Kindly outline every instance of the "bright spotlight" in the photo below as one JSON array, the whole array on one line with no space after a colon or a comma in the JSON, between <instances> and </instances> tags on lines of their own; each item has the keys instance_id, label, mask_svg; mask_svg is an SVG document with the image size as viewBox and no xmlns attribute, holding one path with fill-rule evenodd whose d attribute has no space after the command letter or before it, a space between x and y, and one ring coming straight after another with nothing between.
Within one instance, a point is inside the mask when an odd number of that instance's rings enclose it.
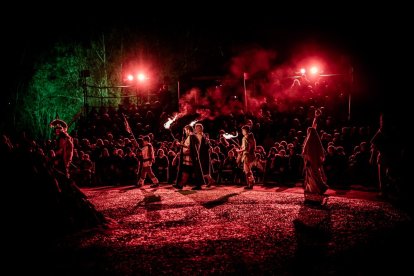
<instances>
[{"instance_id":1,"label":"bright spotlight","mask_svg":"<svg viewBox=\"0 0 414 276\"><path fill-rule=\"evenodd\" d=\"M128 76L127 74L127 80L129 81L133 81L134 78L133 75L129 74Z\"/></svg>"},{"instance_id":2,"label":"bright spotlight","mask_svg":"<svg viewBox=\"0 0 414 276\"><path fill-rule=\"evenodd\" d=\"M305 68L301 68L300 71L300 72L303 76L306 72L306 69Z\"/></svg>"},{"instance_id":3,"label":"bright spotlight","mask_svg":"<svg viewBox=\"0 0 414 276\"><path fill-rule=\"evenodd\" d=\"M138 80L141 82L145 81L146 79L146 78L145 74L140 73L140 74L137 75Z\"/></svg>"},{"instance_id":4,"label":"bright spotlight","mask_svg":"<svg viewBox=\"0 0 414 276\"><path fill-rule=\"evenodd\" d=\"M311 74L315 74L314 75L318 73L318 68L315 66L310 69Z\"/></svg>"}]
</instances>

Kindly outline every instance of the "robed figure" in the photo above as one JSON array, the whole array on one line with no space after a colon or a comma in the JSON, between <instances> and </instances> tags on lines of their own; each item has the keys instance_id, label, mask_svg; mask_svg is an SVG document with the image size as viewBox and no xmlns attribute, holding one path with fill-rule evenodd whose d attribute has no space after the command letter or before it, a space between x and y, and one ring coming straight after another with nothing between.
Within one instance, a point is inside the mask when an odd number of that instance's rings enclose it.
<instances>
[{"instance_id":1,"label":"robed figure","mask_svg":"<svg viewBox=\"0 0 414 276\"><path fill-rule=\"evenodd\" d=\"M199 140L193 132L193 127L189 125L184 127L184 141L181 145L179 166L178 170L176 183L175 187L181 189L183 188L183 186L190 183L190 181L195 185L194 189L201 189L201 185L205 184L199 154Z\"/></svg>"},{"instance_id":2,"label":"robed figure","mask_svg":"<svg viewBox=\"0 0 414 276\"><path fill-rule=\"evenodd\" d=\"M203 125L199 123L195 124L195 135L197 138L199 142L199 157L204 179L208 182L207 186L209 186L215 182L211 176L212 172L212 166L210 153L211 149L211 146L210 141L206 134L203 131Z\"/></svg>"},{"instance_id":3,"label":"robed figure","mask_svg":"<svg viewBox=\"0 0 414 276\"><path fill-rule=\"evenodd\" d=\"M316 129L316 120L320 115L320 111L315 111L315 119L312 127L309 127L307 131L307 135L304 142L303 147L302 155L304 160L305 168L304 166L305 174L304 182L305 200L311 199L310 200L322 201L323 197L317 197L323 195L326 191L328 189L328 185L326 183L326 178L323 167L323 163L325 156L325 151L322 144L319 136Z\"/></svg>"}]
</instances>

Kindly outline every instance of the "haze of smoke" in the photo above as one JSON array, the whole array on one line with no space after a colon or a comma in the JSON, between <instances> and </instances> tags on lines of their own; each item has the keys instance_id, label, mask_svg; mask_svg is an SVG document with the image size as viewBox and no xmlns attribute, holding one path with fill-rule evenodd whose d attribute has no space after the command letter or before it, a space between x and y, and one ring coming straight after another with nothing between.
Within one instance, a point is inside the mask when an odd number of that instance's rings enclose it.
<instances>
[{"instance_id":1,"label":"haze of smoke","mask_svg":"<svg viewBox=\"0 0 414 276\"><path fill-rule=\"evenodd\" d=\"M248 112L254 115L259 114L262 109L270 109L275 112L289 112L299 103L304 103L314 96L313 93L316 85L329 85L324 80L312 79L309 80L301 76L297 68L299 63L307 64L311 64L309 60L303 60L300 62L300 54L290 61L283 64L277 64L277 55L275 51L258 48L247 50L232 58L229 67L229 73L221 81L221 85L213 85L202 92L199 88L194 88L184 94L180 100L180 112L184 114L199 114L200 120L208 118L213 119L220 115L239 114L244 114L244 83L246 86L246 90L248 101Z\"/></svg>"}]
</instances>

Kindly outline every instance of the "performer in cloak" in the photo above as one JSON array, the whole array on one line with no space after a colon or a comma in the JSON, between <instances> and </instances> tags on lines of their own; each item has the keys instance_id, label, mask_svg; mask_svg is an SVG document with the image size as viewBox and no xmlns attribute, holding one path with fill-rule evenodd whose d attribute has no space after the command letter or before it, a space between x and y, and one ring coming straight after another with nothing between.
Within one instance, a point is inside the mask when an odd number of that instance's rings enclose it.
<instances>
[{"instance_id":1,"label":"performer in cloak","mask_svg":"<svg viewBox=\"0 0 414 276\"><path fill-rule=\"evenodd\" d=\"M175 188L182 189L184 185L189 184L191 180L191 182L195 185L193 189L196 190L201 190L201 185L205 184L202 170L199 157L199 141L196 136L193 132L193 127L189 125L185 125L184 130L183 143L181 144L180 159L177 177L176 183L174 186Z\"/></svg>"},{"instance_id":2,"label":"performer in cloak","mask_svg":"<svg viewBox=\"0 0 414 276\"><path fill-rule=\"evenodd\" d=\"M329 187L326 183L326 178L323 167L323 163L325 156L325 152L323 147L319 136L316 129L317 125L317 118L321 115L321 111L318 108L315 112L315 117L312 126L308 128L307 132L307 136L304 141L302 155L304 160L305 168L304 188L305 198L305 203L322 203L324 197L323 195Z\"/></svg>"},{"instance_id":3,"label":"performer in cloak","mask_svg":"<svg viewBox=\"0 0 414 276\"><path fill-rule=\"evenodd\" d=\"M209 187L213 184L215 183L211 175L212 169L212 167L210 155L210 150L211 148L210 141L206 136L203 131L203 125L199 123L195 123L195 134L199 142L199 150L200 162L202 169L204 179L208 182L207 187Z\"/></svg>"}]
</instances>

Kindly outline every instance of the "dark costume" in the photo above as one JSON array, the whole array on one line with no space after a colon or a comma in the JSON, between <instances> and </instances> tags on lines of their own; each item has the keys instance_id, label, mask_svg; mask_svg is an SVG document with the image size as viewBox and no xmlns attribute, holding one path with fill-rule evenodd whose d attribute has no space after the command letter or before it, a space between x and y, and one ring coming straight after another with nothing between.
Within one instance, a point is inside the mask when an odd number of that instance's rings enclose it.
<instances>
[{"instance_id":1,"label":"dark costume","mask_svg":"<svg viewBox=\"0 0 414 276\"><path fill-rule=\"evenodd\" d=\"M199 187L203 184L205 184L203 176L203 172L200 161L199 156L199 141L197 137L192 133L184 139L185 140L180 152L180 160L177 177L176 184L177 187L181 187L186 184L187 179L183 179L183 173L188 174L190 178L195 185Z\"/></svg>"},{"instance_id":2,"label":"dark costume","mask_svg":"<svg viewBox=\"0 0 414 276\"><path fill-rule=\"evenodd\" d=\"M56 150L56 157L58 161L57 167L56 167L59 171L63 173L68 177L69 177L69 168L72 161L73 153L73 140L71 136L65 131L62 129L58 135L57 138L57 144L58 148Z\"/></svg>"},{"instance_id":3,"label":"dark costume","mask_svg":"<svg viewBox=\"0 0 414 276\"><path fill-rule=\"evenodd\" d=\"M195 134L198 139L199 143L199 151L200 163L202 168L203 176L207 181L209 186L210 185L215 182L212 177L211 175L213 171L212 170L212 166L210 153L210 149L211 147L209 139L202 133L199 133Z\"/></svg>"},{"instance_id":4,"label":"dark costume","mask_svg":"<svg viewBox=\"0 0 414 276\"><path fill-rule=\"evenodd\" d=\"M385 196L390 193L400 192L400 183L397 182L401 174L401 168L405 165L402 161L402 152L404 152L403 139L401 138L398 129L382 126L376 133L370 142L372 147L371 163L377 164L379 189L381 194ZM388 121L386 124L390 124Z\"/></svg>"},{"instance_id":5,"label":"dark costume","mask_svg":"<svg viewBox=\"0 0 414 276\"><path fill-rule=\"evenodd\" d=\"M210 149L210 145L209 140L204 136L206 135L202 135L200 144L199 145L199 149L200 163L202 168L203 174L204 175L210 175L211 173L211 162L209 150Z\"/></svg>"}]
</instances>

